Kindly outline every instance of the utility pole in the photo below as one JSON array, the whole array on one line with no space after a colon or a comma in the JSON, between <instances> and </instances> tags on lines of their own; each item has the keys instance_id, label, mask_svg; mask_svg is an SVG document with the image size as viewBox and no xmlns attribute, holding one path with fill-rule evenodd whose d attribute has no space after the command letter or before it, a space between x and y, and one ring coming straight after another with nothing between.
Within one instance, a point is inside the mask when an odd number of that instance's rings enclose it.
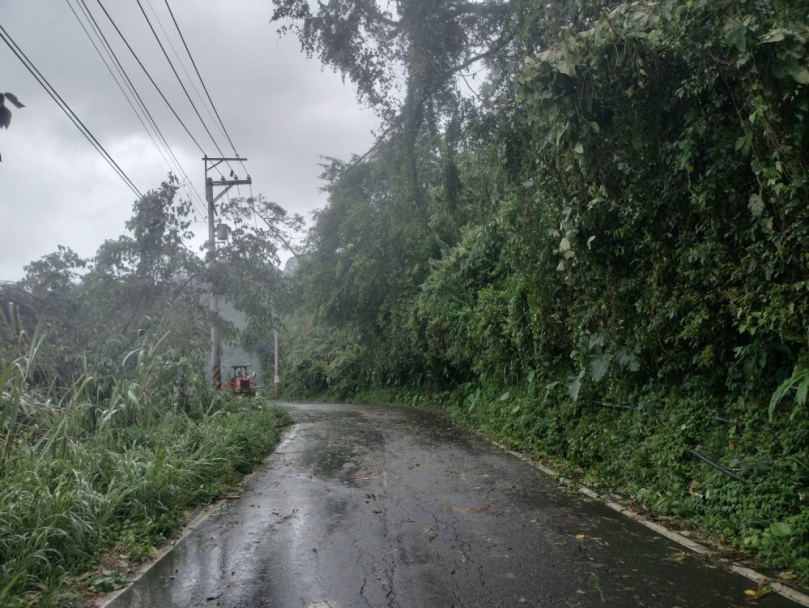
<instances>
[{"instance_id":1,"label":"utility pole","mask_svg":"<svg viewBox=\"0 0 809 608\"><path fill-rule=\"evenodd\" d=\"M276 329L274 332L274 395L277 397L279 393L279 348L278 343L279 337L278 332Z\"/></svg>"},{"instance_id":2,"label":"utility pole","mask_svg":"<svg viewBox=\"0 0 809 608\"><path fill-rule=\"evenodd\" d=\"M249 174L245 180L235 179L229 180L222 178L215 182L207 173L223 162L233 161L238 163L248 159L236 158L212 158L205 156L203 160L205 165L206 198L208 206L209 250L210 267L215 263L216 257L215 203L235 185L251 185L252 181ZM218 390L221 386L220 338L219 329L212 320L211 331L211 354L212 376L212 387ZM213 317L217 314L219 309L218 295L212 287L211 291L210 308ZM214 197L214 186L225 188Z\"/></svg>"}]
</instances>

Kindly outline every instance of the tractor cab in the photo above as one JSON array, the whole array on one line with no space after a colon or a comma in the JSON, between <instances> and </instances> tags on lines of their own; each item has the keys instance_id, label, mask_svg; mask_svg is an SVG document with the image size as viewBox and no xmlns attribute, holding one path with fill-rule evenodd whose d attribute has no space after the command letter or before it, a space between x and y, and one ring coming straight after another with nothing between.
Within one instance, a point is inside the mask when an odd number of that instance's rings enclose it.
<instances>
[{"instance_id":1,"label":"tractor cab","mask_svg":"<svg viewBox=\"0 0 809 608\"><path fill-rule=\"evenodd\" d=\"M230 367L229 377L225 383L225 388L231 390L235 394L250 396L255 395L255 383L249 372L250 366L246 365L235 365Z\"/></svg>"}]
</instances>

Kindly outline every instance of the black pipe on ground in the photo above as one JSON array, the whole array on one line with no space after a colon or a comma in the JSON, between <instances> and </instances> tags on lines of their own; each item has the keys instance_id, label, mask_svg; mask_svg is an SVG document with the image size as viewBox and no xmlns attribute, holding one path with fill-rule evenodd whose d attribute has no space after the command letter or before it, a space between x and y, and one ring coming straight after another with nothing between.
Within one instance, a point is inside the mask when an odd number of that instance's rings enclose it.
<instances>
[{"instance_id":1,"label":"black pipe on ground","mask_svg":"<svg viewBox=\"0 0 809 608\"><path fill-rule=\"evenodd\" d=\"M688 448L692 455L693 455L707 464L739 482L744 483L744 480L736 474L719 464L714 462L705 456L694 449Z\"/></svg>"}]
</instances>

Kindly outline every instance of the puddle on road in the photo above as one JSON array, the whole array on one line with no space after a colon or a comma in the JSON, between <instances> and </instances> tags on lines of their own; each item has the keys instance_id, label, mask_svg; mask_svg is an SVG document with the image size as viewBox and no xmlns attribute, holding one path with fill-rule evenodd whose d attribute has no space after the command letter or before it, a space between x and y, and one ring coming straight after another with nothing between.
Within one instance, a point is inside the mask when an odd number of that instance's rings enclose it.
<instances>
[{"instance_id":1,"label":"puddle on road","mask_svg":"<svg viewBox=\"0 0 809 608\"><path fill-rule=\"evenodd\" d=\"M311 427L303 431L303 437L306 444L296 464L314 476L323 479L339 479L352 486L361 469L368 467L371 462L381 457L385 442L384 436L373 421L361 422L350 420L345 424L338 424L325 430Z\"/></svg>"}]
</instances>

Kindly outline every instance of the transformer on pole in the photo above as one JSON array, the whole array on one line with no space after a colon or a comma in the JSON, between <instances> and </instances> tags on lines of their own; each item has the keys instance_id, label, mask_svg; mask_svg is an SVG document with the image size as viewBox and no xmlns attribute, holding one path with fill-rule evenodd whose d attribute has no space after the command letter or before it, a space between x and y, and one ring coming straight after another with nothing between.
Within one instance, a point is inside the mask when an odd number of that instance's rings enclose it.
<instances>
[{"instance_id":1,"label":"transformer on pole","mask_svg":"<svg viewBox=\"0 0 809 608\"><path fill-rule=\"evenodd\" d=\"M218 228L215 224L215 203L228 191L235 185L251 185L252 181L249 174L245 180L235 179L228 180L224 178L214 181L207 173L223 162L233 161L242 162L248 160L241 158L213 158L205 156L203 160L205 164L206 199L208 206L208 217L209 237L208 241L209 253L209 263L212 267L216 259L216 242ZM212 388L217 389L221 388L221 354L219 329L212 319L211 332L211 348ZM212 285L210 307L213 316L217 315L219 308L218 295ZM214 197L214 186L225 188ZM220 224L220 226L224 226L225 241L227 237L227 226Z\"/></svg>"}]
</instances>

